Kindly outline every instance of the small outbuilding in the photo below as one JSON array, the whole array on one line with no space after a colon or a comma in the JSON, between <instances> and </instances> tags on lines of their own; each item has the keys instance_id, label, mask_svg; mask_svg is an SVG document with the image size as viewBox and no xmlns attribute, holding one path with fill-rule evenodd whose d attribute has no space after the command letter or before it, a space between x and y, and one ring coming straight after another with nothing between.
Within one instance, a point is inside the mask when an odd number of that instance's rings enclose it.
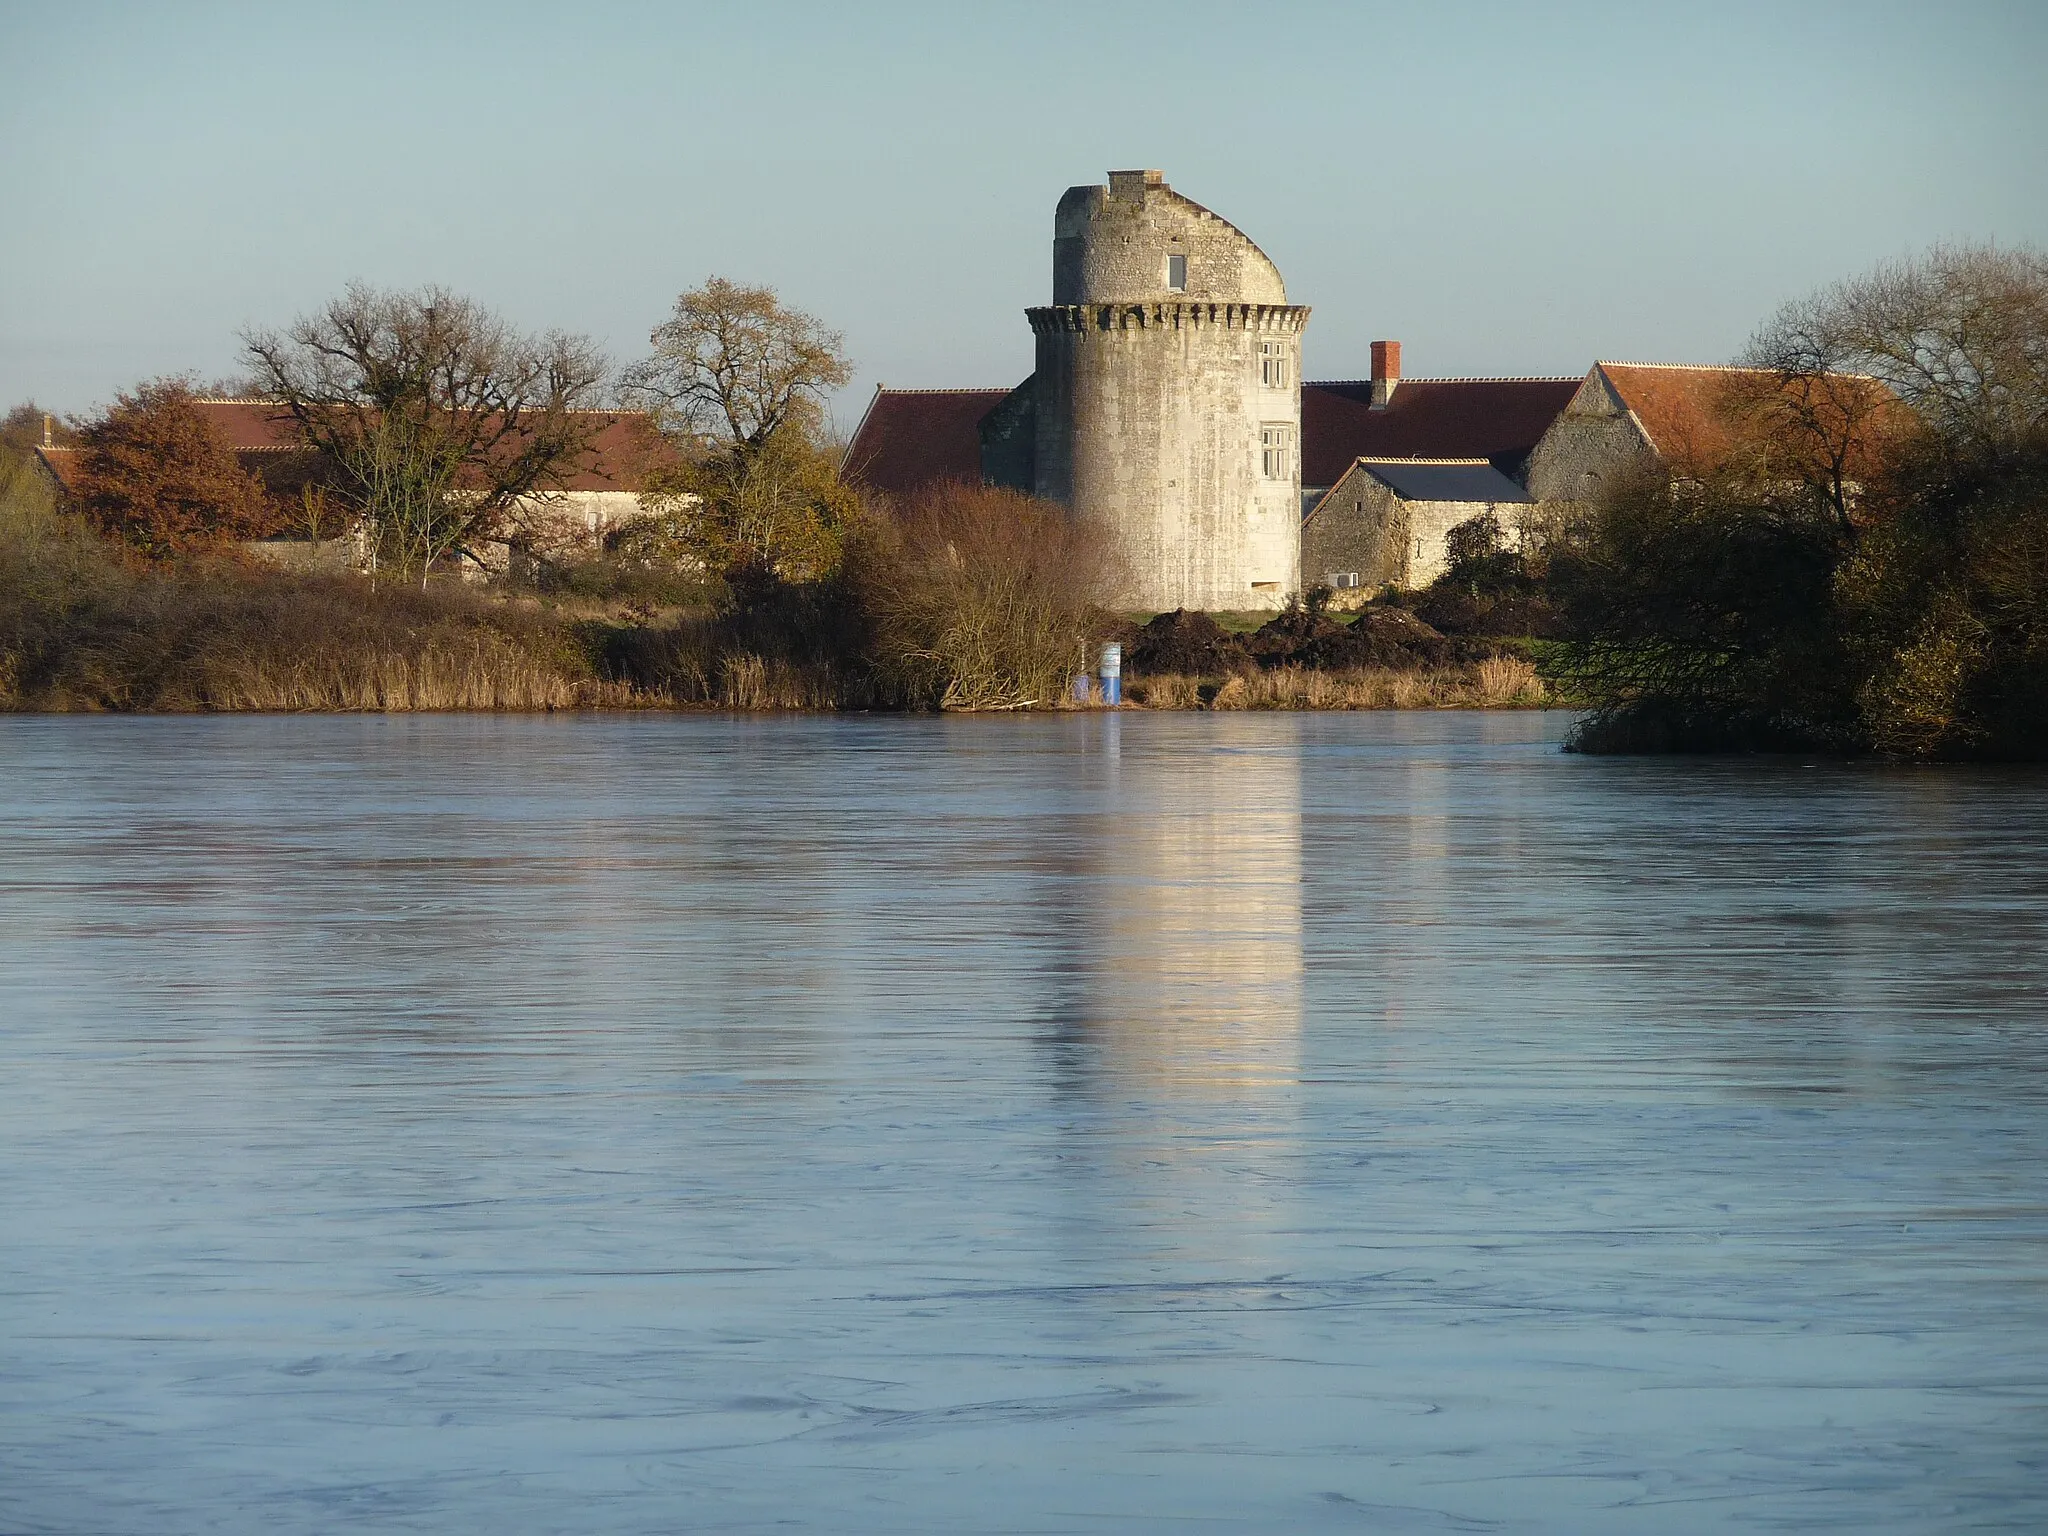
<instances>
[{"instance_id":1,"label":"small outbuilding","mask_svg":"<svg viewBox=\"0 0 2048 1536\"><path fill-rule=\"evenodd\" d=\"M1426 586L1447 569L1446 536L1454 526L1492 512L1512 539L1519 536L1533 498L1487 458L1405 459L1359 457L1311 507L1304 520L1301 539L1303 585L1325 584L1340 593L1370 590L1388 585L1410 588Z\"/></svg>"}]
</instances>

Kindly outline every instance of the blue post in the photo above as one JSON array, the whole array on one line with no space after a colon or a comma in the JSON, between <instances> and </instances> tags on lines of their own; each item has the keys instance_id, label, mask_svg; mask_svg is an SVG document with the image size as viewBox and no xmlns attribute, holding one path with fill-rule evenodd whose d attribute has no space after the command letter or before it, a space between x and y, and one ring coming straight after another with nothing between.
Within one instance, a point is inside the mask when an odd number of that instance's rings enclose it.
<instances>
[{"instance_id":1,"label":"blue post","mask_svg":"<svg viewBox=\"0 0 2048 1536\"><path fill-rule=\"evenodd\" d=\"M1099 669L1103 704L1111 706L1121 705L1121 645L1117 642L1107 642L1102 646Z\"/></svg>"}]
</instances>

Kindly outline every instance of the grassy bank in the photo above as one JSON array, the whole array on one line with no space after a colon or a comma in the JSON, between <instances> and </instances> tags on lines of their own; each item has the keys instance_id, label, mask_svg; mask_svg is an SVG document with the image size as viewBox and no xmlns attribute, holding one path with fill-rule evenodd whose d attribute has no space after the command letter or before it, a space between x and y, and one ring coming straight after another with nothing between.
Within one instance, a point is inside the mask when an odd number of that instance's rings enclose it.
<instances>
[{"instance_id":1,"label":"grassy bank","mask_svg":"<svg viewBox=\"0 0 2048 1536\"><path fill-rule=\"evenodd\" d=\"M706 602L654 610L638 595L505 593L438 579L430 583L291 570L222 552L147 562L60 516L37 484L15 481L0 508L0 709L19 712L528 711L586 708L696 708L750 711L982 707L1073 708L1053 640L1034 641L1040 675L1023 689L965 691L965 664L935 665L948 645L971 660L1000 626L975 604L976 625L958 637L950 615L902 614L903 599L877 624L872 599L846 582L790 587L771 581ZM1373 650L1303 666L1288 652L1259 660L1243 648L1180 647L1128 675L1127 705L1142 709L1367 709L1527 707L1546 700L1534 668L1517 657ZM1159 627L1184 641L1188 622L1168 619ZM1398 665L1343 665L1357 658L1393 658ZM1328 632L1301 644L1330 646ZM905 667L891 647L917 659Z\"/></svg>"},{"instance_id":2,"label":"grassy bank","mask_svg":"<svg viewBox=\"0 0 2048 1536\"><path fill-rule=\"evenodd\" d=\"M222 556L159 564L141 563L54 519L15 516L0 526L0 709L46 711L150 711L547 709L631 702L629 691L603 680L572 632L539 614L463 591L268 570Z\"/></svg>"}]
</instances>

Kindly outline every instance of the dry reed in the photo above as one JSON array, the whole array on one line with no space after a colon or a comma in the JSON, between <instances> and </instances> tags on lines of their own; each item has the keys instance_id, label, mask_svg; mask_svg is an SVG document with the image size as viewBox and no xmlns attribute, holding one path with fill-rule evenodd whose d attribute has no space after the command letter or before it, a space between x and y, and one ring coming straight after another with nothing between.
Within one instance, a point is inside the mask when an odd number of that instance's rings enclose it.
<instances>
[{"instance_id":1,"label":"dry reed","mask_svg":"<svg viewBox=\"0 0 2048 1536\"><path fill-rule=\"evenodd\" d=\"M1146 677L1132 682L1131 702L1148 709L1277 710L1362 710L1536 707L1547 697L1533 665L1519 658L1496 657L1465 667L1415 671L1374 668L1322 671L1292 667L1237 674L1221 680L1206 680L1175 674Z\"/></svg>"},{"instance_id":2,"label":"dry reed","mask_svg":"<svg viewBox=\"0 0 2048 1536\"><path fill-rule=\"evenodd\" d=\"M0 710L297 711L535 710L676 705L755 711L958 705L987 708L1065 704L1085 615L1075 594L1088 589L1079 555L1037 561L1007 528L965 567L976 575L942 591L920 615L926 633L960 643L916 690L905 690L894 665L875 666L858 651L859 617L818 596L754 605L738 615L683 617L663 629L570 621L458 589L374 585L351 575L284 572L215 559L148 566L129 561L12 489L0 499ZM1544 690L1528 662L1506 657L1441 671L1271 669L1218 679L1172 674L1131 679L1130 702L1151 709L1354 709L1498 707L1541 704ZM993 517L959 516L953 532L985 532ZM1016 510L1004 503L969 508L977 514ZM969 630L987 643L958 642Z\"/></svg>"},{"instance_id":3,"label":"dry reed","mask_svg":"<svg viewBox=\"0 0 2048 1536\"><path fill-rule=\"evenodd\" d=\"M376 584L351 576L280 572L223 558L144 566L72 526L15 516L0 519L0 710L299 711L535 710L633 702L631 689L601 681L572 634L536 615L459 591Z\"/></svg>"},{"instance_id":4,"label":"dry reed","mask_svg":"<svg viewBox=\"0 0 2048 1536\"><path fill-rule=\"evenodd\" d=\"M907 701L963 710L1056 707L1066 698L1070 678L1084 666L1092 633L1094 601L1111 585L1103 544L1057 507L997 488L948 485L878 521L848 551L853 584L872 631L870 653L877 675Z\"/></svg>"}]
</instances>

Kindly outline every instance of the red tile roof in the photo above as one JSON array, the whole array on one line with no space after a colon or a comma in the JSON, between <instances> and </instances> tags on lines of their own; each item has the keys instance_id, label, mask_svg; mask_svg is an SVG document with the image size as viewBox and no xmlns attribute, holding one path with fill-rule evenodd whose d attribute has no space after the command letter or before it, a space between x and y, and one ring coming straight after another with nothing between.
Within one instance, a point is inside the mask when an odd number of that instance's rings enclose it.
<instances>
[{"instance_id":1,"label":"red tile roof","mask_svg":"<svg viewBox=\"0 0 2048 1536\"><path fill-rule=\"evenodd\" d=\"M60 486L66 491L76 490L76 478L79 462L79 450L68 447L44 447L39 445L34 450L37 456Z\"/></svg>"},{"instance_id":2,"label":"red tile roof","mask_svg":"<svg viewBox=\"0 0 2048 1536\"><path fill-rule=\"evenodd\" d=\"M577 412L599 419L586 450L552 489L588 491L638 489L651 469L674 463L674 453L660 437L646 412ZM245 467L269 483L282 479L301 480L310 466L297 466L298 474L256 456L274 454L303 455L290 412L274 401L259 399L201 399L194 404L241 456Z\"/></svg>"},{"instance_id":3,"label":"red tile roof","mask_svg":"<svg viewBox=\"0 0 2048 1536\"><path fill-rule=\"evenodd\" d=\"M897 390L878 388L848 446L841 473L848 482L892 497L907 498L927 486L950 480L979 484L982 477L979 425L983 417L1010 396L1009 389Z\"/></svg>"},{"instance_id":4,"label":"red tile roof","mask_svg":"<svg viewBox=\"0 0 2048 1536\"><path fill-rule=\"evenodd\" d=\"M1486 458L1506 474L1518 474L1521 463L1579 389L1583 379L1410 379L1401 380L1384 410L1371 410L1371 381L1304 382L1302 389L1302 463L1304 487L1330 487L1360 458Z\"/></svg>"},{"instance_id":5,"label":"red tile roof","mask_svg":"<svg viewBox=\"0 0 2048 1536\"><path fill-rule=\"evenodd\" d=\"M317 460L298 440L290 413L272 401L256 399L200 399L194 405L238 455L243 467L273 493L297 494L299 487L316 476ZM549 489L584 491L631 491L639 489L650 471L675 463L674 450L659 436L648 414L636 412L590 412L581 414L602 418L580 458ZM64 488L74 489L80 450L67 448L37 449L39 456Z\"/></svg>"},{"instance_id":6,"label":"red tile roof","mask_svg":"<svg viewBox=\"0 0 2048 1536\"><path fill-rule=\"evenodd\" d=\"M192 403L224 439L241 453L277 450L297 450L300 446L289 411L276 402L264 399L219 399L199 398Z\"/></svg>"},{"instance_id":7,"label":"red tile roof","mask_svg":"<svg viewBox=\"0 0 2048 1536\"><path fill-rule=\"evenodd\" d=\"M568 490L605 490L634 491L641 487L652 470L674 466L678 459L674 449L658 432L650 415L637 412L598 413L605 418L593 434L586 449L556 488Z\"/></svg>"},{"instance_id":8,"label":"red tile roof","mask_svg":"<svg viewBox=\"0 0 2048 1536\"><path fill-rule=\"evenodd\" d=\"M1807 416L1835 422L1835 431L1856 428L1863 443L1851 466L1852 474L1869 470L1864 454L1897 420L1896 401L1879 381L1856 375L1829 375L1825 381L1787 380L1772 370L1690 365L1666 365L1600 362L1596 367L1643 426L1657 452L1669 464L1699 470L1721 462L1745 440L1745 422L1769 422L1773 400L1802 403ZM1800 390L1814 391L1800 401Z\"/></svg>"},{"instance_id":9,"label":"red tile roof","mask_svg":"<svg viewBox=\"0 0 2048 1536\"><path fill-rule=\"evenodd\" d=\"M1330 486L1360 457L1485 458L1512 474L1582 382L1576 379L1404 380L1385 411L1370 410L1371 382L1304 383L1302 432L1304 485ZM1010 395L1006 390L896 390L878 389L848 447L843 473L849 481L894 496L908 496L927 485L946 480L979 481L981 474L979 423Z\"/></svg>"}]
</instances>

